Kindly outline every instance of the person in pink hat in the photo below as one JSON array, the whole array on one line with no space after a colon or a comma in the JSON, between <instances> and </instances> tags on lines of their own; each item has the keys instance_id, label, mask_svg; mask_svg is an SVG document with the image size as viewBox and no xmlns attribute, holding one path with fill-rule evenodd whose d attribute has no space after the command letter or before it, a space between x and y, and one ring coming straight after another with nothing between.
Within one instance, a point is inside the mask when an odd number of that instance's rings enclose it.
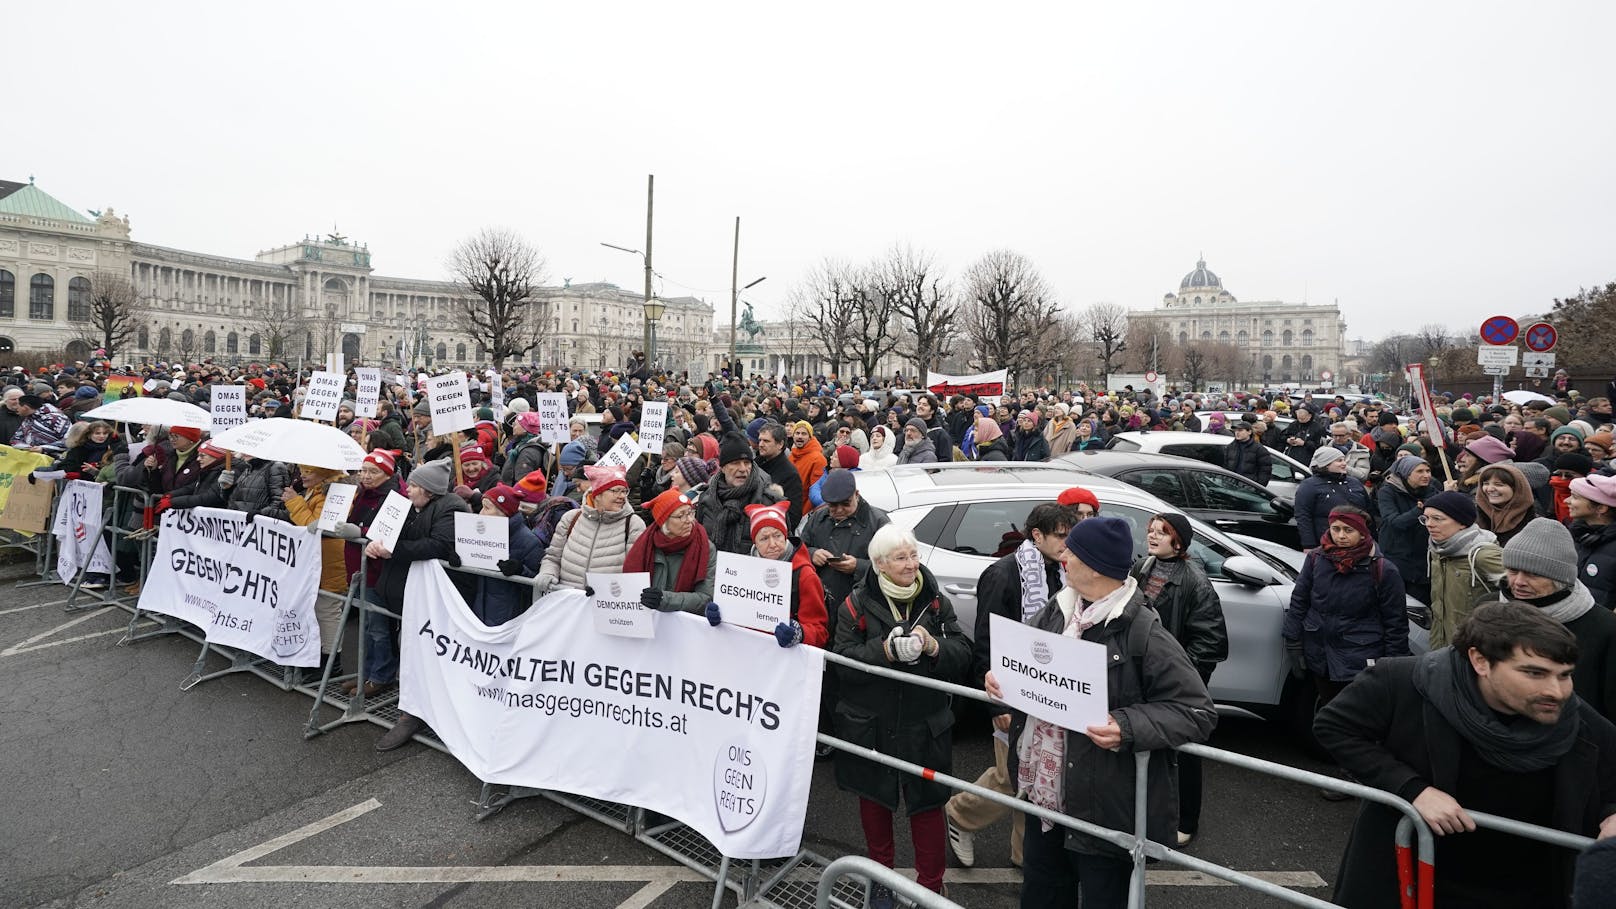
<instances>
[{"instance_id":1,"label":"person in pink hat","mask_svg":"<svg viewBox=\"0 0 1616 909\"><path fill-rule=\"evenodd\" d=\"M589 572L620 572L628 552L645 529L645 523L629 505L626 472L618 467L588 466L583 469L589 483L589 492L585 494L582 505L563 516L546 551L535 586L541 596L558 586L585 589Z\"/></svg>"},{"instance_id":2,"label":"person in pink hat","mask_svg":"<svg viewBox=\"0 0 1616 909\"><path fill-rule=\"evenodd\" d=\"M1569 527L1577 548L1579 578L1592 594L1596 603L1607 609L1616 609L1616 477L1596 474L1572 480L1566 502L1571 520Z\"/></svg>"},{"instance_id":3,"label":"person in pink hat","mask_svg":"<svg viewBox=\"0 0 1616 909\"><path fill-rule=\"evenodd\" d=\"M536 411L518 413L512 425L512 437L506 449L505 460L499 474L499 482L514 487L517 482L536 470L547 470L549 465L549 447L540 440L541 419Z\"/></svg>"}]
</instances>

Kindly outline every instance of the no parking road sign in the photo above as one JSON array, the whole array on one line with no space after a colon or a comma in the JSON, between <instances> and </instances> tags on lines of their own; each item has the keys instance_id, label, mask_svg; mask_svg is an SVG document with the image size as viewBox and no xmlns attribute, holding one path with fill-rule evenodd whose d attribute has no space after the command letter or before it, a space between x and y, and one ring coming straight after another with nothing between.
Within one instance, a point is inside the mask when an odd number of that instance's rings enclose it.
<instances>
[{"instance_id":1,"label":"no parking road sign","mask_svg":"<svg viewBox=\"0 0 1616 909\"><path fill-rule=\"evenodd\" d=\"M1531 325L1526 329L1524 343L1529 350L1540 353L1547 352L1553 349L1557 342L1557 331L1550 323L1539 321Z\"/></svg>"},{"instance_id":2,"label":"no parking road sign","mask_svg":"<svg viewBox=\"0 0 1616 909\"><path fill-rule=\"evenodd\" d=\"M1483 322L1480 328L1480 337L1485 343L1493 345L1508 345L1515 341L1519 333L1519 326L1516 320L1510 317L1503 315L1491 317Z\"/></svg>"}]
</instances>

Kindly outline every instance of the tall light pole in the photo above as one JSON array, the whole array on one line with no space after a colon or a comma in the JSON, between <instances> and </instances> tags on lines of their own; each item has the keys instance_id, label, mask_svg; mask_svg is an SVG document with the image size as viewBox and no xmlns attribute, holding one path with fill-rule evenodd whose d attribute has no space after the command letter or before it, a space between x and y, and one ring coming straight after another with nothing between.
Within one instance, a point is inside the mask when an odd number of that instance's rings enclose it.
<instances>
[{"instance_id":1,"label":"tall light pole","mask_svg":"<svg viewBox=\"0 0 1616 909\"><path fill-rule=\"evenodd\" d=\"M646 352L648 366L654 362L654 319L651 314L652 300L652 281L653 277L652 254L653 232L652 227L654 175L648 175L646 232L644 262L644 348Z\"/></svg>"},{"instance_id":2,"label":"tall light pole","mask_svg":"<svg viewBox=\"0 0 1616 909\"><path fill-rule=\"evenodd\" d=\"M757 278L743 287L738 286L738 255L740 220L738 215L735 220L735 228L732 261L732 297L729 346L729 367L732 379L736 373L737 308L739 290L749 289L766 280L766 276Z\"/></svg>"}]
</instances>

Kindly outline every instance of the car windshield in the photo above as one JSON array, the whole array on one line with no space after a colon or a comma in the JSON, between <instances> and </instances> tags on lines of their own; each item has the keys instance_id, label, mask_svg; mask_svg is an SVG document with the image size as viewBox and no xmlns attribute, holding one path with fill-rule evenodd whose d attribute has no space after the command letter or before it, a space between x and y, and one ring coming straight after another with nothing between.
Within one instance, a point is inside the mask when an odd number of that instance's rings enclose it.
<instances>
[{"instance_id":1,"label":"car windshield","mask_svg":"<svg viewBox=\"0 0 1616 909\"><path fill-rule=\"evenodd\" d=\"M1136 442L1131 440L1118 437L1113 437L1106 446L1108 449L1122 451L1138 451L1142 447Z\"/></svg>"}]
</instances>

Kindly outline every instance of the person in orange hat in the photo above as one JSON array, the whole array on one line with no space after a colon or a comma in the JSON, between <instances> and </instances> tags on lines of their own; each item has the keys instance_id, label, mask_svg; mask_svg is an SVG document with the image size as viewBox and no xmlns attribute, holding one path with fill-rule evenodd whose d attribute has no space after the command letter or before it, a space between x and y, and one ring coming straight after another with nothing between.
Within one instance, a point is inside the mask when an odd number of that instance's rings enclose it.
<instances>
[{"instance_id":1,"label":"person in orange hat","mask_svg":"<svg viewBox=\"0 0 1616 909\"><path fill-rule=\"evenodd\" d=\"M653 525L635 541L626 554L622 567L623 572L648 572L651 584L641 594L640 604L649 609L671 612L682 611L702 615L713 594L717 549L711 543L706 532L695 519L694 500L677 490L669 489L654 497L648 505Z\"/></svg>"}]
</instances>

